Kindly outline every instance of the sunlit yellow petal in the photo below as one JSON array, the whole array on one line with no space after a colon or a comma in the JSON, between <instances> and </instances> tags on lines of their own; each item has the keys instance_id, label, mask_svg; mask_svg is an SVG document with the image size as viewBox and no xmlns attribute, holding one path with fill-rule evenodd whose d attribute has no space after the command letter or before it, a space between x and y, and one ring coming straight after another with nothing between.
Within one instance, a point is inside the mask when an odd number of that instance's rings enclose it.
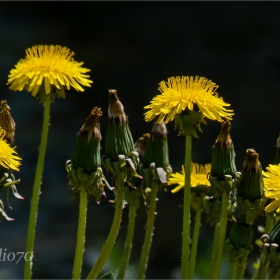
<instances>
[{"instance_id":1,"label":"sunlit yellow petal","mask_svg":"<svg viewBox=\"0 0 280 280\"><path fill-rule=\"evenodd\" d=\"M11 148L10 146L4 139L6 133L0 126L0 165L1 165L6 168L11 169L13 169L19 171L19 167L21 158L15 155L16 154L15 148Z\"/></svg>"},{"instance_id":2,"label":"sunlit yellow petal","mask_svg":"<svg viewBox=\"0 0 280 280\"><path fill-rule=\"evenodd\" d=\"M210 183L208 179L207 178L207 174L210 173L211 169L211 164L200 165L196 163L192 163L191 172L191 187L195 187L203 185L204 186L210 187ZM168 185L178 184L179 185L170 192L174 193L178 191L184 187L185 183L185 179L184 166L182 166L182 171L181 173L175 172L177 173L172 173L168 181Z\"/></svg>"},{"instance_id":3,"label":"sunlit yellow petal","mask_svg":"<svg viewBox=\"0 0 280 280\"><path fill-rule=\"evenodd\" d=\"M8 79L7 85L10 85L10 89L16 91L22 91L24 88L34 96L36 95L40 86L44 79L44 85L46 94L50 93L52 84L60 90L64 85L69 90L71 86L78 91L84 91L83 86L91 86L92 81L88 79L90 75L86 75L90 70L86 68L82 68L83 62L77 62L73 59L74 53L67 48L56 45L57 46L38 45L27 49L25 58L20 60L10 72Z\"/></svg>"},{"instance_id":4,"label":"sunlit yellow petal","mask_svg":"<svg viewBox=\"0 0 280 280\"><path fill-rule=\"evenodd\" d=\"M265 211L268 212L274 211L276 208L278 213L280 210L280 164L276 165L274 165L270 164L266 169L268 171L264 172L262 172L263 176L264 186L264 193L265 197L266 197L273 200L270 204L266 206Z\"/></svg>"},{"instance_id":5,"label":"sunlit yellow petal","mask_svg":"<svg viewBox=\"0 0 280 280\"><path fill-rule=\"evenodd\" d=\"M180 113L187 108L190 110L194 110L194 103L197 105L201 113L206 117L213 120L223 121L223 118L231 120L234 114L232 110L224 108L231 105L224 102L222 98L218 97L216 90L218 86L210 80L203 77L182 76L182 77L169 77L167 81L160 81L158 90L162 93L153 98L150 105L143 107L146 109L151 109L145 113L145 120L150 121L156 118L160 113L161 117L157 119L156 123L163 121L165 116L167 116L164 123L167 123L175 118L175 115ZM163 111L165 115L164 118L162 115Z\"/></svg>"}]
</instances>

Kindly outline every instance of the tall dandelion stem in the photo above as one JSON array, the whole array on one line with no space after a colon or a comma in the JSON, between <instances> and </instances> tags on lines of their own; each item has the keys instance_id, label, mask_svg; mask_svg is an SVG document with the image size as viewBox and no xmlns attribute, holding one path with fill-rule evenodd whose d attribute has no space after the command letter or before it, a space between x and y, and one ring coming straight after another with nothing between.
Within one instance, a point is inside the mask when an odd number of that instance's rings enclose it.
<instances>
[{"instance_id":1,"label":"tall dandelion stem","mask_svg":"<svg viewBox=\"0 0 280 280\"><path fill-rule=\"evenodd\" d=\"M194 225L194 229L192 242L190 260L190 277L192 280L194 274L196 259L197 251L197 247L198 243L199 233L201 222L201 209L198 209L194 212L196 212Z\"/></svg>"},{"instance_id":2,"label":"tall dandelion stem","mask_svg":"<svg viewBox=\"0 0 280 280\"><path fill-rule=\"evenodd\" d=\"M118 274L117 279L123 279L125 275L126 270L129 262L132 246L134 233L135 224L136 210L134 203L131 203L129 206L129 219L127 232L122 261Z\"/></svg>"},{"instance_id":3,"label":"tall dandelion stem","mask_svg":"<svg viewBox=\"0 0 280 280\"><path fill-rule=\"evenodd\" d=\"M84 246L85 238L86 223L87 209L87 194L83 187L82 189L81 187L80 195L79 218L78 226L77 239L74 263L72 275L72 279L80 279L83 259Z\"/></svg>"},{"instance_id":4,"label":"tall dandelion stem","mask_svg":"<svg viewBox=\"0 0 280 280\"><path fill-rule=\"evenodd\" d=\"M247 256L248 255L244 256L240 262L237 267L237 270L236 279L243 279L244 277L244 273L246 268L247 262Z\"/></svg>"},{"instance_id":5,"label":"tall dandelion stem","mask_svg":"<svg viewBox=\"0 0 280 280\"><path fill-rule=\"evenodd\" d=\"M230 279L237 279L237 273L238 261L236 261L232 263L231 266Z\"/></svg>"},{"instance_id":6,"label":"tall dandelion stem","mask_svg":"<svg viewBox=\"0 0 280 280\"><path fill-rule=\"evenodd\" d=\"M43 125L39 153L34 181L32 197L31 202L31 206L29 218L27 237L26 246L26 252L30 252L34 253L34 245L36 225L38 210L39 199L41 182L42 178L44 163L45 155L46 151L48 134L50 114L50 95L46 95L44 103L44 108ZM32 270L33 260L25 260L24 269L24 279L31 279L32 275Z\"/></svg>"},{"instance_id":7,"label":"tall dandelion stem","mask_svg":"<svg viewBox=\"0 0 280 280\"><path fill-rule=\"evenodd\" d=\"M222 195L222 203L221 218L219 227L220 227L219 231L218 248L217 252L216 261L214 265L213 274L213 279L219 279L220 269L221 269L222 259L224 248L224 243L226 234L227 220L227 216L228 198L227 193L225 190Z\"/></svg>"},{"instance_id":8,"label":"tall dandelion stem","mask_svg":"<svg viewBox=\"0 0 280 280\"><path fill-rule=\"evenodd\" d=\"M146 228L144 242L142 248L142 250L140 262L139 266L138 271L137 279L144 279L148 261L149 257L150 249L152 241L154 225L155 212L156 208L156 201L157 187L157 183L153 181L151 183L151 188L152 190L149 197L150 201L148 215L146 224Z\"/></svg>"},{"instance_id":9,"label":"tall dandelion stem","mask_svg":"<svg viewBox=\"0 0 280 280\"><path fill-rule=\"evenodd\" d=\"M181 273L181 279L189 279L190 277L190 261L189 257L190 239L190 216L191 194L190 186L191 168L191 136L187 134L186 138L186 142L185 163L185 180L183 210L183 231L182 250Z\"/></svg>"},{"instance_id":10,"label":"tall dandelion stem","mask_svg":"<svg viewBox=\"0 0 280 280\"><path fill-rule=\"evenodd\" d=\"M207 278L212 279L213 277L212 278L213 273L213 269L216 259L219 243L218 244L219 239L219 235L220 227L217 223L215 226L213 242L213 246L212 251L210 263L209 267L208 276Z\"/></svg>"},{"instance_id":11,"label":"tall dandelion stem","mask_svg":"<svg viewBox=\"0 0 280 280\"><path fill-rule=\"evenodd\" d=\"M117 237L119 230L121 222L123 206L124 196L124 184L125 172L120 172L118 177L117 180L117 186L115 210L114 216L111 228L108 236L104 246L96 262L87 277L87 279L97 279L101 271L111 252Z\"/></svg>"}]
</instances>

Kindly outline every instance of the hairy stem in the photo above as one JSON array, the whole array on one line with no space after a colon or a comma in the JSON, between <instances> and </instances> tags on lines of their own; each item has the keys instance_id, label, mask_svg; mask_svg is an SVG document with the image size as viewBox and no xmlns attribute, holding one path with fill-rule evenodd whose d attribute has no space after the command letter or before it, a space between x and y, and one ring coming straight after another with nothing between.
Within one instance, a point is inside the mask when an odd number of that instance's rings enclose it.
<instances>
[{"instance_id":1,"label":"hairy stem","mask_svg":"<svg viewBox=\"0 0 280 280\"><path fill-rule=\"evenodd\" d=\"M34 250L34 245L36 226L38 211L39 199L44 163L46 151L48 134L50 114L50 96L46 94L46 98L44 102L44 111L42 132L39 153L34 181L32 197L31 202L31 206L29 218L27 235L26 246L26 251L24 252L32 253L32 260L25 260L24 267L24 279L31 279L32 275L32 270Z\"/></svg>"}]
</instances>

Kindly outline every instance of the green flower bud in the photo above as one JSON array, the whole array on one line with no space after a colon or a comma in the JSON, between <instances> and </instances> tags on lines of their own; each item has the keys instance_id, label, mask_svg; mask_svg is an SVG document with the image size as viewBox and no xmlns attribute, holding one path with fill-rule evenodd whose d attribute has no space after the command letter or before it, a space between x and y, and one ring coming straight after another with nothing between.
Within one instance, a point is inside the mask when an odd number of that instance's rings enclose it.
<instances>
[{"instance_id":1,"label":"green flower bud","mask_svg":"<svg viewBox=\"0 0 280 280\"><path fill-rule=\"evenodd\" d=\"M243 163L241 179L237 187L237 192L239 197L240 196L244 199L248 199L252 202L257 199L261 199L263 196L263 188L264 186L262 172L262 167L258 159L259 155L255 150L251 149L247 149L246 152L246 157L244 163Z\"/></svg>"},{"instance_id":2,"label":"green flower bud","mask_svg":"<svg viewBox=\"0 0 280 280\"><path fill-rule=\"evenodd\" d=\"M244 223L238 224L240 223L235 223L232 228L231 230L229 239L232 245L237 249L238 249L241 247L246 249L250 249L251 248L251 244L253 237L254 233L251 225Z\"/></svg>"},{"instance_id":3,"label":"green flower bud","mask_svg":"<svg viewBox=\"0 0 280 280\"><path fill-rule=\"evenodd\" d=\"M217 177L218 180L224 180L224 175L231 175L234 179L236 172L235 160L235 156L234 147L230 136L230 132L231 124L229 120L225 120L227 121L222 122L222 127L213 147L212 148L211 174L212 177Z\"/></svg>"},{"instance_id":4,"label":"green flower bud","mask_svg":"<svg viewBox=\"0 0 280 280\"><path fill-rule=\"evenodd\" d=\"M105 153L107 158L111 158L112 161L118 161L120 155L128 156L134 149L134 144L128 122L128 119L124 112L124 108L117 95L117 90L109 90L110 97L108 113L109 121L106 134L105 143Z\"/></svg>"},{"instance_id":5,"label":"green flower bud","mask_svg":"<svg viewBox=\"0 0 280 280\"><path fill-rule=\"evenodd\" d=\"M77 134L76 143L74 148L74 152L72 157L72 161L66 161L66 167L70 180L70 184L71 188L74 192L79 191L82 187L86 190L89 195L94 195L97 201L99 203L101 194L105 195L104 186L106 186L111 189L104 176L101 169L100 146L101 135L99 127L99 119L102 115L102 112L100 108L95 107L87 118L85 122Z\"/></svg>"},{"instance_id":6,"label":"green flower bud","mask_svg":"<svg viewBox=\"0 0 280 280\"><path fill-rule=\"evenodd\" d=\"M167 132L166 125L162 122L158 124L154 124L151 132L149 141L147 145L145 154L144 154L142 162L143 164L143 168L146 168L150 166L150 164L154 162L156 165L156 167L161 167L165 170L170 166L169 161L168 143L167 140Z\"/></svg>"},{"instance_id":7,"label":"green flower bud","mask_svg":"<svg viewBox=\"0 0 280 280\"><path fill-rule=\"evenodd\" d=\"M263 206L264 202L263 197L263 188L264 186L262 172L262 167L258 159L259 155L255 150L251 149L246 149L246 156L245 160L243 164L241 178L238 183L237 188L237 194L238 206L242 215L244 212L246 215L246 223L251 224L256 219L257 215L261 215L263 211Z\"/></svg>"}]
</instances>

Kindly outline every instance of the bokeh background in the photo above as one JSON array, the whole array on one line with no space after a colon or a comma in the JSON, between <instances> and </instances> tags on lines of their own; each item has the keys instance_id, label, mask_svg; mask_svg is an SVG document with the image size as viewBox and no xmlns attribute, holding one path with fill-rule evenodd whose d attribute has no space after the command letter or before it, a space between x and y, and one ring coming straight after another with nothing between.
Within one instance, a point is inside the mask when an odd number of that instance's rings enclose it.
<instances>
[{"instance_id":1,"label":"bokeh background","mask_svg":"<svg viewBox=\"0 0 280 280\"><path fill-rule=\"evenodd\" d=\"M66 100L56 99L51 108L51 124L41 191L35 246L34 278L71 278L78 216L78 201L68 202L71 195L66 177L65 162L71 158L75 141L75 135L93 107L100 106L105 114L101 121L101 133L105 136L108 104L108 89L116 89L129 117L131 130L135 140L151 129L152 123L145 123L143 116L144 108L157 93L158 83L171 76L184 75L197 75L206 77L219 85L218 93L235 111L231 133L236 152L236 167L240 172L247 148L253 148L260 154L259 158L264 168L273 161L276 143L279 133L280 77L280 2L62 2L0 2L0 90L1 100L7 100L16 123L16 142L18 154L23 158L20 172L13 172L22 182L16 187L25 200L18 200L10 194L11 211L7 206L4 189L0 193L0 198L4 201L6 213L16 221L10 222L3 219L0 225L0 247L8 252L24 252L31 196L41 131L43 108L28 92L11 92L6 84L9 72L19 60L24 57L26 48L40 44L55 44L66 46L75 52L75 60L84 62L84 67L91 69L90 76L94 83L82 93L72 89L68 91ZM182 192L171 194L169 190L158 195L157 212L153 242L146 277L152 279L172 279L180 277L181 236L182 226ZM82 276L85 278L97 258L109 231L114 211L108 200L114 197L107 192L107 199L103 198L99 206L92 197L89 201L84 263ZM193 140L193 161L204 164L211 161L211 148L220 130L220 123L208 121L198 139ZM203 221L199 245L196 278L206 278L210 256L213 227ZM143 206L138 210L134 245L127 277L135 279L144 235L145 211ZM172 122L167 125L169 133L170 161L174 171L180 171L184 158L184 137L178 137ZM125 209L121 229L111 256L103 271L112 270L116 275L122 254L127 222L127 209ZM0 278L23 278L23 260L18 263L0 261ZM246 277L250 277L254 272L253 264L259 255L259 250L256 244L249 259ZM256 239L260 237L257 227L265 223L261 216L254 225ZM221 278L228 278L228 264L224 259Z\"/></svg>"}]
</instances>

